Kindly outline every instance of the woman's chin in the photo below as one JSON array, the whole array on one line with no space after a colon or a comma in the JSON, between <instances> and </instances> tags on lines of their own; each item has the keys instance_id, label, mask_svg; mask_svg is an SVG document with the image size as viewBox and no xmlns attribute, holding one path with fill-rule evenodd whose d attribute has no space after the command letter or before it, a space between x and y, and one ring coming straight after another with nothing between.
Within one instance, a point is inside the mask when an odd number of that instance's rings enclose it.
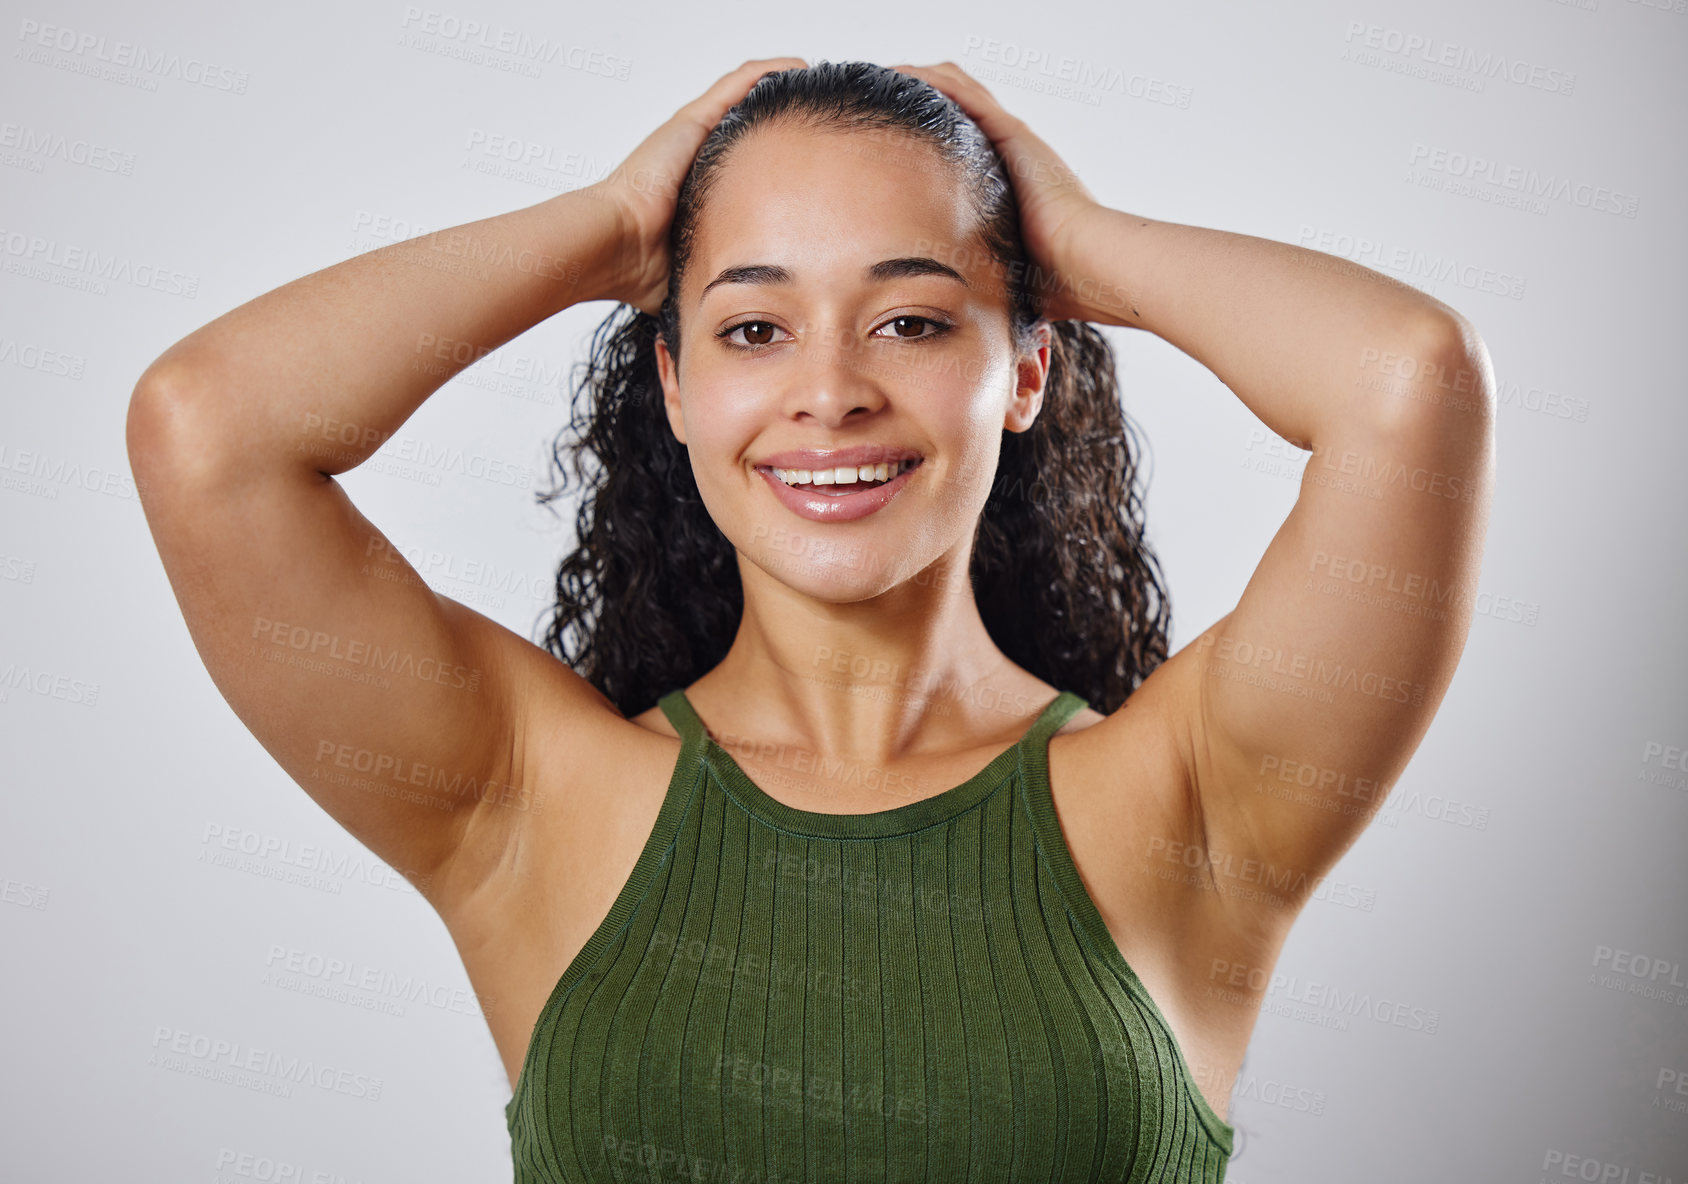
<instances>
[{"instance_id":1,"label":"woman's chin","mask_svg":"<svg viewBox=\"0 0 1688 1184\"><path fill-rule=\"evenodd\" d=\"M910 570L894 549L866 543L829 542L812 533L786 536L784 548L777 542L748 553L746 557L767 576L801 594L819 601L839 604L854 603L881 595L909 577Z\"/></svg>"}]
</instances>

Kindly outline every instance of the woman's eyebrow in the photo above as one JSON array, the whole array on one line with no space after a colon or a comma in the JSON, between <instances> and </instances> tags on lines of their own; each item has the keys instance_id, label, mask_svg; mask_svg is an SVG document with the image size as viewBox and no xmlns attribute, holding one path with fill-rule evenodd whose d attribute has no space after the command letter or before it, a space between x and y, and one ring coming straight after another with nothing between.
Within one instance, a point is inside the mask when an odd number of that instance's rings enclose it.
<instances>
[{"instance_id":1,"label":"woman's eyebrow","mask_svg":"<svg viewBox=\"0 0 1688 1184\"><path fill-rule=\"evenodd\" d=\"M930 275L951 278L970 288L970 283L959 272L935 259L924 256L910 256L880 261L864 269L864 280L876 283L894 279ZM706 285L699 296L699 303L716 286L724 284L781 284L793 282L793 272L779 265L767 264L752 264L726 268Z\"/></svg>"}]
</instances>

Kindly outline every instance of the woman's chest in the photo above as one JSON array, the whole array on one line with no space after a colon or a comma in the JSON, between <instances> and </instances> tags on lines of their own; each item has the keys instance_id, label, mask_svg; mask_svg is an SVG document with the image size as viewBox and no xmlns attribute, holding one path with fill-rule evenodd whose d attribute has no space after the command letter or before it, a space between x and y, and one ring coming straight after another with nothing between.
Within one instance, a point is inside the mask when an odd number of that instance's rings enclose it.
<instances>
[{"instance_id":1,"label":"woman's chest","mask_svg":"<svg viewBox=\"0 0 1688 1184\"><path fill-rule=\"evenodd\" d=\"M545 841L553 855L507 891L501 915L524 919L479 957L464 952L473 982L507 1005L489 1011L489 1022L512 1082L543 1079L544 1106L576 1111L576 1088L603 1097L601 1141L632 1139L612 1098L635 1099L634 1115L655 1107L756 1109L755 1124L832 1121L839 1132L873 1115L892 1141L945 1117L944 1130L1012 1130L1016 1114L1060 1115L1079 1126L1059 1137L1063 1148L1110 1106L1115 1117L1143 1103L1144 1064L1224 1064L1223 1033L1205 1033L1187 1024L1178 959L1167 958L1165 883L1101 866L1122 844L1105 836L1118 810L1101 809L1093 769L1068 761L1053 794L1060 836L1123 956L1159 1009L1113 980L1100 950L1085 948L1034 849L1028 860L988 833L988 810L938 843L828 846L739 833L724 801L653 885L612 948L600 942L592 973L570 989L567 1008L554 1007L559 977L606 928L652 835L669 772L653 763L653 785L605 799L572 828L556 826ZM1165 1113L1178 1113L1180 1074L1172 1071L1150 1101ZM1219 1114L1230 1082L1211 1075L1201 1088ZM798 784L780 786L752 756L744 768L802 802Z\"/></svg>"},{"instance_id":2,"label":"woman's chest","mask_svg":"<svg viewBox=\"0 0 1688 1184\"><path fill-rule=\"evenodd\" d=\"M1124 1179L1151 1163L1157 1179L1210 1179L1186 1171L1221 1164L1230 1133L1201 1106L1160 1014L1130 974L1121 974L1096 943L1097 930L1076 922L1007 793L948 825L873 843L825 842L763 831L723 794L703 793L658 861L642 850L630 882L541 1007L508 1115L516 1154L534 1158L533 1179L611 1179L620 1154L653 1154L677 1171L755 1168L769 1179Z\"/></svg>"}]
</instances>

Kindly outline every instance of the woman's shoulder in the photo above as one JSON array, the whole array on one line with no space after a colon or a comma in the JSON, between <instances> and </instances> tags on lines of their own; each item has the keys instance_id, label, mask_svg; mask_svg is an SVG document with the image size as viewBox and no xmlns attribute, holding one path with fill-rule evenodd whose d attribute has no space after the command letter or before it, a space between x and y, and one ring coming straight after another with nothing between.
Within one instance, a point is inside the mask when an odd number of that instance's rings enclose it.
<instances>
[{"instance_id":1,"label":"woman's shoulder","mask_svg":"<svg viewBox=\"0 0 1688 1184\"><path fill-rule=\"evenodd\" d=\"M652 733L675 739L679 739L679 734L659 704L654 704L647 709L632 716L626 717L627 722Z\"/></svg>"}]
</instances>

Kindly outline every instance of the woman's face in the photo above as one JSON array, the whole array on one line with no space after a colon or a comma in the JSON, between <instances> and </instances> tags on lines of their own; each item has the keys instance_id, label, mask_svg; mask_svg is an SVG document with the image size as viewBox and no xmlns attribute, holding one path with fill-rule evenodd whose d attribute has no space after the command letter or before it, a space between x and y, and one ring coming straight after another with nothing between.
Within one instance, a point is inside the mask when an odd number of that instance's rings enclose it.
<instances>
[{"instance_id":1,"label":"woman's face","mask_svg":"<svg viewBox=\"0 0 1688 1184\"><path fill-rule=\"evenodd\" d=\"M967 195L933 149L909 138L768 127L742 139L722 165L700 220L679 298L681 335L678 365L659 341L658 363L670 425L687 450L701 496L713 519L742 556L779 581L820 600L852 603L909 580L965 579L974 530L993 484L1003 430L1026 431L1040 406L1048 349L1017 356L1011 336L1009 296L1001 269L978 243ZM859 446L877 449L866 459L897 475L900 455L919 460L897 478L893 497L868 514L858 485L782 487L770 464L802 474L777 455L797 450L834 451ZM813 473L847 457L796 458Z\"/></svg>"}]
</instances>

